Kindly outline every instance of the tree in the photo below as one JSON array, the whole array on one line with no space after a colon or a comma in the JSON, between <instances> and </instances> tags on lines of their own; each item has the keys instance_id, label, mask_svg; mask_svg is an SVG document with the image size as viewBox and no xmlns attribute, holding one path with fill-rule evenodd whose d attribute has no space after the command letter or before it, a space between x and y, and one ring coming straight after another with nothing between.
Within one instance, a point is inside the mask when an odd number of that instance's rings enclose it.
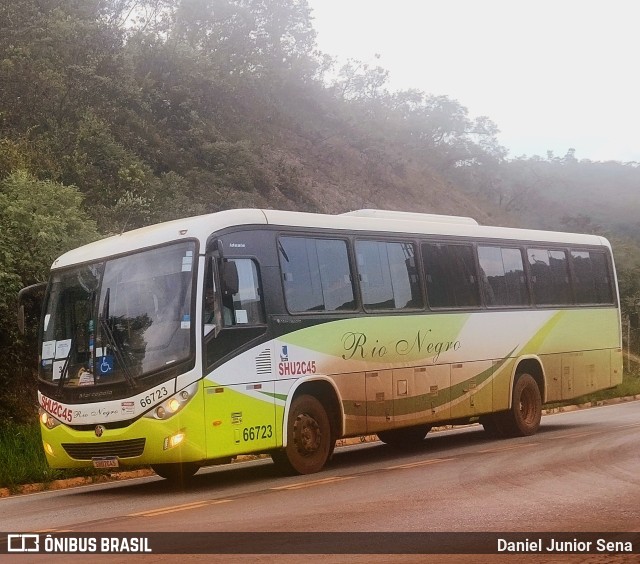
<instances>
[{"instance_id":1,"label":"tree","mask_svg":"<svg viewBox=\"0 0 640 564\"><path fill-rule=\"evenodd\" d=\"M98 238L95 224L81 208L82 196L75 187L64 186L58 183L38 180L24 171L17 171L0 182L0 296L0 420L13 417L27 416L29 403L35 403L35 397L25 398L24 387L29 381L24 374L33 370L38 351L32 349L33 342L18 337L16 323L17 292L23 287L46 280L48 271L54 259L64 251ZM32 324L31 338L35 337Z\"/></svg>"},{"instance_id":2,"label":"tree","mask_svg":"<svg viewBox=\"0 0 640 564\"><path fill-rule=\"evenodd\" d=\"M378 65L373 67L367 63L353 59L349 59L340 69L338 76L333 83L333 89L339 97L345 100L350 100L365 101L378 100L389 93L385 88L389 75L389 71ZM380 56L376 54L376 59Z\"/></svg>"}]
</instances>

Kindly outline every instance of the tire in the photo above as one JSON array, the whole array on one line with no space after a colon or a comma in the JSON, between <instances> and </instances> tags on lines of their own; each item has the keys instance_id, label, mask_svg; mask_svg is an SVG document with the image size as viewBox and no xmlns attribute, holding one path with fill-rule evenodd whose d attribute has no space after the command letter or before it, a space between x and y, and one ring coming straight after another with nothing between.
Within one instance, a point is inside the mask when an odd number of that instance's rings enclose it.
<instances>
[{"instance_id":1,"label":"tire","mask_svg":"<svg viewBox=\"0 0 640 564\"><path fill-rule=\"evenodd\" d=\"M319 400L309 395L302 395L294 398L289 411L287 429L287 446L283 449L270 453L274 463L284 474L310 474L320 471L329 459L335 446L335 440L327 412Z\"/></svg>"},{"instance_id":2,"label":"tire","mask_svg":"<svg viewBox=\"0 0 640 564\"><path fill-rule=\"evenodd\" d=\"M536 381L529 373L521 373L516 380L513 391L513 395L512 406L510 410L499 415L497 420L499 430L506 436L512 437L523 436L529 436L535 434L539 428L542 412L542 403L540 390Z\"/></svg>"},{"instance_id":3,"label":"tire","mask_svg":"<svg viewBox=\"0 0 640 564\"><path fill-rule=\"evenodd\" d=\"M150 465L156 474L174 484L185 484L198 470L200 466L196 463L167 463L161 464Z\"/></svg>"},{"instance_id":4,"label":"tire","mask_svg":"<svg viewBox=\"0 0 640 564\"><path fill-rule=\"evenodd\" d=\"M494 438L498 438L503 436L500 425L499 414L493 414L480 417L480 423L484 428L485 433L490 437Z\"/></svg>"},{"instance_id":5,"label":"tire","mask_svg":"<svg viewBox=\"0 0 640 564\"><path fill-rule=\"evenodd\" d=\"M378 438L383 442L389 445L404 448L414 446L420 443L431 429L431 425L417 425L417 426L381 431L377 433Z\"/></svg>"}]
</instances>

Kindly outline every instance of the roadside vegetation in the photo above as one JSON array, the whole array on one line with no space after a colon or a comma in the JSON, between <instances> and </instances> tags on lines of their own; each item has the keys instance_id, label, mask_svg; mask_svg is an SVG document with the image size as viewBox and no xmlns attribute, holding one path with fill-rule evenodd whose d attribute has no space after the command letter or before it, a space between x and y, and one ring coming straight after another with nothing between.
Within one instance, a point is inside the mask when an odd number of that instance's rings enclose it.
<instances>
[{"instance_id":1,"label":"roadside vegetation","mask_svg":"<svg viewBox=\"0 0 640 564\"><path fill-rule=\"evenodd\" d=\"M61 470L51 469L47 464L42 446L39 427L37 421L30 423L18 423L8 422L0 426L0 487L13 490L21 484L38 483L48 483L54 480L95 473L91 469L75 470Z\"/></svg>"}]
</instances>

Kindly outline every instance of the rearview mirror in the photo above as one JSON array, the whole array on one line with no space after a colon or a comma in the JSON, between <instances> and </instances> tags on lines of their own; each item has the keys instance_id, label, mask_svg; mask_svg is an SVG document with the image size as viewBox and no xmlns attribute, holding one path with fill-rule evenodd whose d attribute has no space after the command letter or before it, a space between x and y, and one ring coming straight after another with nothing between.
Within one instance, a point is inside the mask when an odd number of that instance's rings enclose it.
<instances>
[{"instance_id":1,"label":"rearview mirror","mask_svg":"<svg viewBox=\"0 0 640 564\"><path fill-rule=\"evenodd\" d=\"M239 277L236 263L231 261L224 261L222 264L222 292L224 296L231 296L238 293L239 289Z\"/></svg>"},{"instance_id":2,"label":"rearview mirror","mask_svg":"<svg viewBox=\"0 0 640 564\"><path fill-rule=\"evenodd\" d=\"M26 335L26 323L25 300L30 300L30 304L37 305L39 311L42 305L43 294L47 284L46 281L28 286L19 291L18 296L18 302L17 321L18 329L21 335ZM30 306L30 314L32 310Z\"/></svg>"}]
</instances>

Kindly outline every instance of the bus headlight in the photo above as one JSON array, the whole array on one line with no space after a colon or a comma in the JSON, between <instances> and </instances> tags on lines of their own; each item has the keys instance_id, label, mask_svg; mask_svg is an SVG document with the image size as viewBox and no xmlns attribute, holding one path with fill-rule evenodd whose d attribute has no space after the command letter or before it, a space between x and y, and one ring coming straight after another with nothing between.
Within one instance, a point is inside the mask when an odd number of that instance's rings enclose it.
<instances>
[{"instance_id":1,"label":"bus headlight","mask_svg":"<svg viewBox=\"0 0 640 564\"><path fill-rule=\"evenodd\" d=\"M39 408L39 417L41 424L49 429L52 429L60 425L60 421L59 421L47 412L41 408Z\"/></svg>"},{"instance_id":2,"label":"bus headlight","mask_svg":"<svg viewBox=\"0 0 640 564\"><path fill-rule=\"evenodd\" d=\"M168 419L180 411L193 397L197 391L198 387L198 383L196 382L167 399L144 415L145 417L160 420Z\"/></svg>"}]
</instances>

